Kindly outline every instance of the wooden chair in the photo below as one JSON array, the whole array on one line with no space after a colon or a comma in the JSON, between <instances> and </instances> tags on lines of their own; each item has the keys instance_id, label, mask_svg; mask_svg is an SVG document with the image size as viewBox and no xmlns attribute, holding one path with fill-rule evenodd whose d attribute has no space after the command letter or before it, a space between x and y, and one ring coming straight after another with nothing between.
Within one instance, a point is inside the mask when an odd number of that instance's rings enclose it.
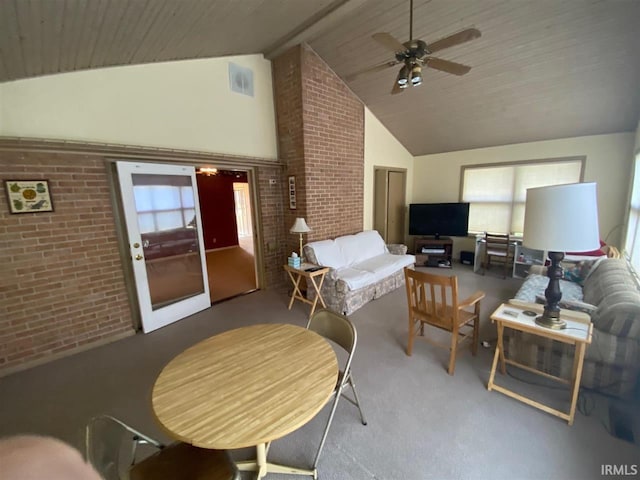
<instances>
[{"instance_id":1,"label":"wooden chair","mask_svg":"<svg viewBox=\"0 0 640 480\"><path fill-rule=\"evenodd\" d=\"M479 327L480 300L486 296L484 292L478 291L463 301L458 301L458 284L456 276L436 275L404 267L409 314L409 334L406 354L411 357L415 337L419 335L428 342L450 350L448 369L450 375L454 374L457 347L459 343L472 335L472 354L477 355ZM451 333L450 345L442 344L425 337L425 325L430 325ZM471 307L474 311L467 311Z\"/></svg>"},{"instance_id":2,"label":"wooden chair","mask_svg":"<svg viewBox=\"0 0 640 480\"><path fill-rule=\"evenodd\" d=\"M351 364L357 341L357 333L355 327L347 316L335 312L328 309L320 309L315 312L308 321L307 329L315 332L339 346L346 352L347 356L344 366L340 371L336 387L332 396L333 402L330 414L312 467L316 468L340 398L343 397L358 408L362 424L368 425L361 408L351 370ZM352 389L353 399L344 394L344 390L349 385Z\"/></svg>"},{"instance_id":3,"label":"wooden chair","mask_svg":"<svg viewBox=\"0 0 640 480\"><path fill-rule=\"evenodd\" d=\"M226 451L198 448L180 441L166 446L127 425L116 418L106 415L100 415L90 420L85 429L85 458L105 480L234 480L240 480L240 475L235 464ZM154 453L144 458L138 452L138 446L150 446Z\"/></svg>"},{"instance_id":4,"label":"wooden chair","mask_svg":"<svg viewBox=\"0 0 640 480\"><path fill-rule=\"evenodd\" d=\"M483 266L482 274L484 275L486 269L490 267L492 258L498 258L503 265L504 270L503 277L505 279L510 268L512 268L511 259L512 261L510 236L507 234L494 234L485 232L485 247L482 268Z\"/></svg>"}]
</instances>

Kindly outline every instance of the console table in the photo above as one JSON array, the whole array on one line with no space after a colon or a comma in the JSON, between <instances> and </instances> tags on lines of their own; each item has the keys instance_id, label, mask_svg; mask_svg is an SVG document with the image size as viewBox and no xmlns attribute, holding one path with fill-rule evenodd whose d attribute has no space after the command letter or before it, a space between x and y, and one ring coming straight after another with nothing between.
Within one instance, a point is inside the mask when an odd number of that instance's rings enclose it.
<instances>
[{"instance_id":1,"label":"console table","mask_svg":"<svg viewBox=\"0 0 640 480\"><path fill-rule=\"evenodd\" d=\"M448 237L442 237L438 238L430 237L421 237L414 240L414 249L416 260L416 266L436 267L451 268L453 241Z\"/></svg>"},{"instance_id":2,"label":"console table","mask_svg":"<svg viewBox=\"0 0 640 480\"><path fill-rule=\"evenodd\" d=\"M567 328L560 330L556 330L537 325L535 319L537 315L542 313L543 306L538 304L531 304L511 299L510 303L500 305L489 318L496 323L498 337L491 371L487 387L489 391L494 390L504 394L529 405L566 420L569 425L573 424L586 346L591 343L593 326L588 315L580 312L565 310L561 310L561 318L567 322ZM504 327L536 335L576 346L572 374L570 379L561 378L505 358L503 339L503 333ZM568 413L558 410L526 397L494 383L498 361L500 361L500 369L502 374L506 374L506 363L525 370L569 385L570 389L570 407ZM536 315L528 315L524 312L534 312Z\"/></svg>"}]
</instances>

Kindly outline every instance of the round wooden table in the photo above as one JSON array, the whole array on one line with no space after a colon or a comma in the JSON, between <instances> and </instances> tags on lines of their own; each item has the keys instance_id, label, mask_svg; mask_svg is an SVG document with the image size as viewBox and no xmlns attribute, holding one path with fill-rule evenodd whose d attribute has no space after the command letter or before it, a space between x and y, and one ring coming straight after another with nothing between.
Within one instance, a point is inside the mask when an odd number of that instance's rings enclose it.
<instances>
[{"instance_id":1,"label":"round wooden table","mask_svg":"<svg viewBox=\"0 0 640 480\"><path fill-rule=\"evenodd\" d=\"M239 469L257 471L260 479L269 472L317 475L316 470L304 470L266 462L267 444L301 427L320 411L334 391L338 374L337 358L331 345L316 333L295 325L279 324L261 324L231 330L204 340L182 352L166 365L156 380L152 394L153 410L159 422L172 437L201 448L230 449L257 446L257 461L239 462Z\"/></svg>"}]
</instances>

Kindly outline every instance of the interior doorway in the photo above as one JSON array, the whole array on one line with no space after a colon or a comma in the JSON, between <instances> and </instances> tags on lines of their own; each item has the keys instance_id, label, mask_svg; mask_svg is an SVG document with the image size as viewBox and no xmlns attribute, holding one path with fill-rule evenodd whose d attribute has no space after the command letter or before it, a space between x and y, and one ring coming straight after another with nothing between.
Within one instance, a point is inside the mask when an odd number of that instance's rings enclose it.
<instances>
[{"instance_id":1,"label":"interior doorway","mask_svg":"<svg viewBox=\"0 0 640 480\"><path fill-rule=\"evenodd\" d=\"M258 286L256 253L251 188L251 171L207 167L197 169L196 175L199 191L209 288L211 304L256 290Z\"/></svg>"},{"instance_id":2,"label":"interior doorway","mask_svg":"<svg viewBox=\"0 0 640 480\"><path fill-rule=\"evenodd\" d=\"M405 214L406 170L381 167L375 167L374 198L374 229L378 231L387 244L398 243L405 243Z\"/></svg>"}]
</instances>

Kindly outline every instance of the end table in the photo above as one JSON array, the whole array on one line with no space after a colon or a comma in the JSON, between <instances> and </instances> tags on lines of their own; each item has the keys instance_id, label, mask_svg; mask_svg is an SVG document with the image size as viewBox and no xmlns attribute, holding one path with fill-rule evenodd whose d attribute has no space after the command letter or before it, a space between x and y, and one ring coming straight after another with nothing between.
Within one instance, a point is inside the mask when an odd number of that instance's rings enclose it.
<instances>
[{"instance_id":1,"label":"end table","mask_svg":"<svg viewBox=\"0 0 640 480\"><path fill-rule=\"evenodd\" d=\"M568 421L569 426L573 424L586 346L591 343L593 326L588 315L580 312L565 310L561 310L561 316L567 323L567 329L555 330L540 326L535 323L535 315L528 315L523 312L534 312L541 315L544 306L537 304L530 304L513 300L499 306L490 317L492 321L496 323L498 338L489 380L487 387L488 391L495 390L522 402ZM575 346L574 361L571 379L561 378L505 358L503 340L503 333L504 327L552 339ZM506 373L506 363L517 367L569 385L571 394L569 412L563 412L526 397L494 383L495 375L499 359L502 374Z\"/></svg>"},{"instance_id":2,"label":"end table","mask_svg":"<svg viewBox=\"0 0 640 480\"><path fill-rule=\"evenodd\" d=\"M329 267L322 267L310 264L303 264L300 268L296 268L286 265L284 267L294 287L288 307L290 311L295 300L297 300L312 305L309 317L312 316L319 300L321 304L326 309L326 305L321 294L321 290L325 275L329 271ZM316 294L314 299L310 300L303 296L300 287L300 282L302 278L306 278L313 288Z\"/></svg>"}]
</instances>

